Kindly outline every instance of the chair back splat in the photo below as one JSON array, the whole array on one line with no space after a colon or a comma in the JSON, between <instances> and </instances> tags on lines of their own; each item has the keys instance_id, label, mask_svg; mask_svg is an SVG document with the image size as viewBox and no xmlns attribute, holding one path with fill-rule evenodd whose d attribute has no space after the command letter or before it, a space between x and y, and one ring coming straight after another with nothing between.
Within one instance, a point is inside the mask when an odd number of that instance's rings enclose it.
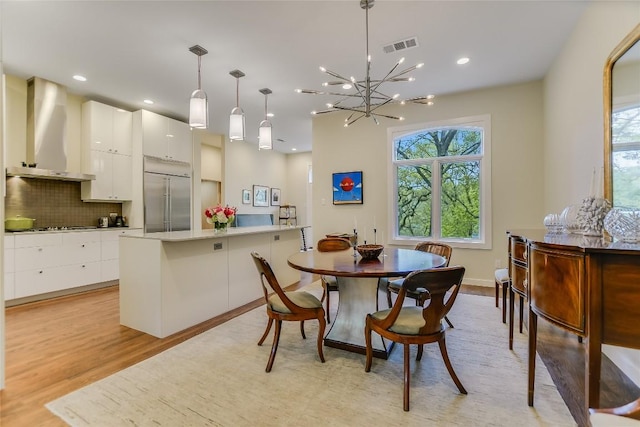
<instances>
[{"instance_id":1,"label":"chair back splat","mask_svg":"<svg viewBox=\"0 0 640 427\"><path fill-rule=\"evenodd\" d=\"M351 248L351 243L349 239L337 237L329 237L318 240L316 247L319 252L332 252L345 250ZM321 283L323 287L323 294L321 300L323 302L326 298L327 303L326 310L326 319L327 323L331 323L330 316L330 291L338 291L337 279L333 276L323 275L321 277Z\"/></svg>"},{"instance_id":2,"label":"chair back splat","mask_svg":"<svg viewBox=\"0 0 640 427\"><path fill-rule=\"evenodd\" d=\"M351 248L351 244L349 240L345 238L330 237L328 238L323 238L318 241L316 246L319 252L324 252L338 251Z\"/></svg>"}]
</instances>

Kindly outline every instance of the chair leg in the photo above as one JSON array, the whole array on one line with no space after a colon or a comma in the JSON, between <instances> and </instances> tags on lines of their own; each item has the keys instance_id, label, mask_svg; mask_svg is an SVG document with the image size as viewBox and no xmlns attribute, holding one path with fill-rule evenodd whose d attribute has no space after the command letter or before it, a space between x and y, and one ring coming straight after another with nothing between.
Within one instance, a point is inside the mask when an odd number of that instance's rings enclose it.
<instances>
[{"instance_id":1,"label":"chair leg","mask_svg":"<svg viewBox=\"0 0 640 427\"><path fill-rule=\"evenodd\" d=\"M391 292L387 287L386 293L387 291L387 295L388 307L391 308L392 306L392 301Z\"/></svg>"},{"instance_id":2,"label":"chair leg","mask_svg":"<svg viewBox=\"0 0 640 427\"><path fill-rule=\"evenodd\" d=\"M268 323L265 331L263 335L260 340L259 339L258 345L261 346L268 335L274 320L273 318L269 318L268 321Z\"/></svg>"},{"instance_id":3,"label":"chair leg","mask_svg":"<svg viewBox=\"0 0 640 427\"><path fill-rule=\"evenodd\" d=\"M438 340L439 347L446 367L452 378L459 390L463 394L467 394L466 388L465 389L454 371L449 359L445 341L445 335L443 334L440 340Z\"/></svg>"},{"instance_id":4,"label":"chair leg","mask_svg":"<svg viewBox=\"0 0 640 427\"><path fill-rule=\"evenodd\" d=\"M305 331L304 330L304 321L301 321L300 324L300 328L301 334L303 339L306 339Z\"/></svg>"},{"instance_id":5,"label":"chair leg","mask_svg":"<svg viewBox=\"0 0 640 427\"><path fill-rule=\"evenodd\" d=\"M326 319L327 323L330 323L330 292L328 288L325 290L326 296L326 302L327 300L326 309Z\"/></svg>"},{"instance_id":6,"label":"chair leg","mask_svg":"<svg viewBox=\"0 0 640 427\"><path fill-rule=\"evenodd\" d=\"M503 323L506 323L506 314L507 288L509 287L509 283L505 281L502 285L502 298L503 302L502 307L502 319Z\"/></svg>"},{"instance_id":7,"label":"chair leg","mask_svg":"<svg viewBox=\"0 0 640 427\"><path fill-rule=\"evenodd\" d=\"M524 298L521 296L520 295L519 302L519 332L522 333L523 333L523 322L524 302Z\"/></svg>"},{"instance_id":8,"label":"chair leg","mask_svg":"<svg viewBox=\"0 0 640 427\"><path fill-rule=\"evenodd\" d=\"M510 287L509 292L509 350L513 350L513 333L514 313L515 295L514 291Z\"/></svg>"},{"instance_id":9,"label":"chair leg","mask_svg":"<svg viewBox=\"0 0 640 427\"><path fill-rule=\"evenodd\" d=\"M495 304L496 308L499 307L499 282L497 281L495 281ZM504 302L503 303L504 305Z\"/></svg>"},{"instance_id":10,"label":"chair leg","mask_svg":"<svg viewBox=\"0 0 640 427\"><path fill-rule=\"evenodd\" d=\"M317 340L317 344L318 352L321 362L324 364L325 360L323 352L323 341L326 324L324 317L324 316L320 315L318 318L319 324L319 328Z\"/></svg>"},{"instance_id":11,"label":"chair leg","mask_svg":"<svg viewBox=\"0 0 640 427\"><path fill-rule=\"evenodd\" d=\"M444 318L446 322L450 328L454 328L453 324L450 321L446 315Z\"/></svg>"},{"instance_id":12,"label":"chair leg","mask_svg":"<svg viewBox=\"0 0 640 427\"><path fill-rule=\"evenodd\" d=\"M419 361L421 360L423 353L423 344L418 344L417 347L417 355L416 360Z\"/></svg>"},{"instance_id":13,"label":"chair leg","mask_svg":"<svg viewBox=\"0 0 640 427\"><path fill-rule=\"evenodd\" d=\"M372 364L372 358L373 354L371 334L371 330L367 322L365 326L365 335L366 351L365 372L370 372Z\"/></svg>"},{"instance_id":14,"label":"chair leg","mask_svg":"<svg viewBox=\"0 0 640 427\"><path fill-rule=\"evenodd\" d=\"M270 372L272 368L277 350L279 341L282 323L282 320L276 320L274 338L272 346L271 352L266 369L266 372Z\"/></svg>"},{"instance_id":15,"label":"chair leg","mask_svg":"<svg viewBox=\"0 0 640 427\"><path fill-rule=\"evenodd\" d=\"M410 360L409 356L410 352L410 348L409 344L404 344L404 384L403 403L403 407L404 411L409 411L409 400L410 378Z\"/></svg>"}]
</instances>

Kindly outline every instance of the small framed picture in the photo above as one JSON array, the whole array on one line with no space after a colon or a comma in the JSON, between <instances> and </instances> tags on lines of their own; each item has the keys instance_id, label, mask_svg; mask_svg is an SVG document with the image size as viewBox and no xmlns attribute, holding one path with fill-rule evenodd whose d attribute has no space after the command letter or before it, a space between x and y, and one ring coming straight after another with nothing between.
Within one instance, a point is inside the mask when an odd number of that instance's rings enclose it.
<instances>
[{"instance_id":1,"label":"small framed picture","mask_svg":"<svg viewBox=\"0 0 640 427\"><path fill-rule=\"evenodd\" d=\"M333 195L333 205L350 204L363 204L363 182L362 171L355 171L353 172L349 172L333 173L332 185Z\"/></svg>"},{"instance_id":2,"label":"small framed picture","mask_svg":"<svg viewBox=\"0 0 640 427\"><path fill-rule=\"evenodd\" d=\"M245 204L250 204L251 202L251 194L250 190L246 189L243 189L242 192L242 203Z\"/></svg>"},{"instance_id":3,"label":"small framed picture","mask_svg":"<svg viewBox=\"0 0 640 427\"><path fill-rule=\"evenodd\" d=\"M280 206L281 202L280 203L281 197L281 190L277 188L271 188L271 205L274 206Z\"/></svg>"},{"instance_id":4,"label":"small framed picture","mask_svg":"<svg viewBox=\"0 0 640 427\"><path fill-rule=\"evenodd\" d=\"M262 207L269 207L269 187L258 185L253 185L253 206Z\"/></svg>"}]
</instances>

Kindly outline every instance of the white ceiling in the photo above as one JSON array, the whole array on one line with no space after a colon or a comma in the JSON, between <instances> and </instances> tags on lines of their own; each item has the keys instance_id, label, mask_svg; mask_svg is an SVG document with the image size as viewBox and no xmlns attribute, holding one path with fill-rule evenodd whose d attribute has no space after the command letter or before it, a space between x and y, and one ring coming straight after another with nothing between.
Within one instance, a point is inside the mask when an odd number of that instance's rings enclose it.
<instances>
[{"instance_id":1,"label":"white ceiling","mask_svg":"<svg viewBox=\"0 0 640 427\"><path fill-rule=\"evenodd\" d=\"M336 98L294 93L296 88L322 90L321 83L329 79L317 69L319 65L349 77L363 78L365 71L365 13L358 0L310 1L4 1L0 2L2 49L1 54L5 72L24 78L38 76L66 86L70 92L131 110L146 109L186 121L190 94L197 87L197 56L187 50L198 43L210 52L202 58L202 85L210 101L210 132L227 134L229 112L235 105L236 80L228 72L238 68L247 75L240 80L240 105L245 112L249 143L257 144L258 126L264 115L264 96L257 91L268 86L274 93L268 97L275 137L285 141L275 143L275 148L283 152L311 150L311 111L323 109L325 103ZM557 1L420 1L378 0L369 12L369 49L372 56L372 78L381 78L401 56L405 56L407 67L424 61L424 68L411 73L417 80L411 83L392 83L386 91L408 97L435 94L437 107L437 96L490 86L541 79L566 41L586 4L583 0ZM419 47L400 53L384 54L381 46L413 36L418 38ZM455 64L460 56L470 56L471 62L463 67ZM71 79L74 74L83 74L89 81L81 83ZM372 126L373 122L362 119L353 126ZM156 103L150 107L141 102L148 97Z\"/></svg>"}]
</instances>

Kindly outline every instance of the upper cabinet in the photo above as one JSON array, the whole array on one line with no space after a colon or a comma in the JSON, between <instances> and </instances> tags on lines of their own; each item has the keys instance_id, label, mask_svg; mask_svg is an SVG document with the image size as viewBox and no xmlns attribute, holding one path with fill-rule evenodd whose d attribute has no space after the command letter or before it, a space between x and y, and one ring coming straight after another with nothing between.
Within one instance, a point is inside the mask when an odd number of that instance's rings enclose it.
<instances>
[{"instance_id":1,"label":"upper cabinet","mask_svg":"<svg viewBox=\"0 0 640 427\"><path fill-rule=\"evenodd\" d=\"M81 182L81 196L84 201L108 201L113 202L128 201L132 199L131 181L132 177L132 113L107 105L92 101L82 104L82 152L83 172L96 175L95 181Z\"/></svg>"},{"instance_id":2,"label":"upper cabinet","mask_svg":"<svg viewBox=\"0 0 640 427\"><path fill-rule=\"evenodd\" d=\"M93 101L90 101L83 104L83 119L82 117L84 146L92 150L131 155L132 143L132 113L127 111Z\"/></svg>"},{"instance_id":3,"label":"upper cabinet","mask_svg":"<svg viewBox=\"0 0 640 427\"><path fill-rule=\"evenodd\" d=\"M188 124L177 120L162 116L146 110L141 110L141 134L143 155L150 156L172 161L181 161L191 164L192 160L192 149L193 143L191 130Z\"/></svg>"}]
</instances>

